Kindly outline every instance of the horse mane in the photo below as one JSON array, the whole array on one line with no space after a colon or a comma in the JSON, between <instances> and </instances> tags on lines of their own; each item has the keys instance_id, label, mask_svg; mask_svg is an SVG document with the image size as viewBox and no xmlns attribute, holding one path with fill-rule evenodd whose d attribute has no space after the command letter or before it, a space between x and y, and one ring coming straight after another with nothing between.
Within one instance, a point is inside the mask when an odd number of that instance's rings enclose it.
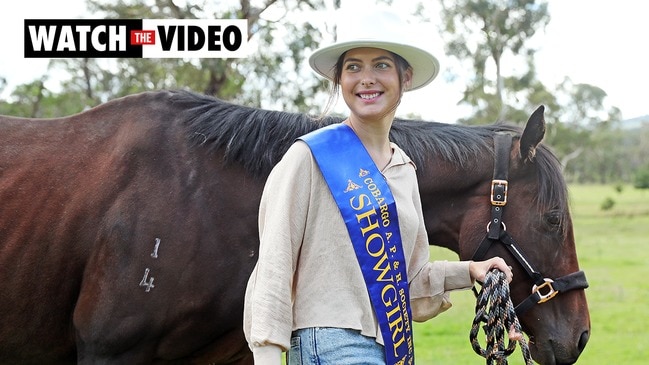
<instances>
[{"instance_id":1,"label":"horse mane","mask_svg":"<svg viewBox=\"0 0 649 365\"><path fill-rule=\"evenodd\" d=\"M331 116L318 118L304 114L268 110L240 105L184 90L174 91L172 102L180 106L185 114L190 140L197 145L206 146L211 150L223 150L225 162L240 164L250 173L257 175L266 175L283 155L296 138L324 126L341 122L343 118ZM490 126L471 127L409 119L395 119L389 138L405 151L417 166L425 166L425 162L431 154L464 167L478 156L491 148L488 141L494 132Z\"/></svg>"},{"instance_id":2,"label":"horse mane","mask_svg":"<svg viewBox=\"0 0 649 365\"><path fill-rule=\"evenodd\" d=\"M319 119L305 114L274 111L240 105L188 91L173 91L172 102L180 106L185 114L190 139L195 145L205 146L211 150L222 150L225 162L240 164L250 173L258 176L268 174L272 168L281 158L296 138L326 125L342 121L342 118L330 117Z\"/></svg>"},{"instance_id":3,"label":"horse mane","mask_svg":"<svg viewBox=\"0 0 649 365\"><path fill-rule=\"evenodd\" d=\"M298 137L324 126L343 121L338 117L318 118L304 114L267 110L230 103L216 98L183 90L173 92L173 103L182 107L186 116L189 138L196 145L223 152L225 162L239 164L252 174L259 176L268 174L273 167ZM517 139L523 131L520 127L503 123L478 126L470 126L404 119L396 119L390 133L390 139L406 152L418 167L425 168L427 158L432 155L463 167L475 162L483 153L494 154L492 140L494 132L511 132ZM568 193L560 164L556 157L547 146L539 144L534 161L538 166L539 193L536 200L540 207L550 207L562 213L562 222L568 218Z\"/></svg>"}]
</instances>

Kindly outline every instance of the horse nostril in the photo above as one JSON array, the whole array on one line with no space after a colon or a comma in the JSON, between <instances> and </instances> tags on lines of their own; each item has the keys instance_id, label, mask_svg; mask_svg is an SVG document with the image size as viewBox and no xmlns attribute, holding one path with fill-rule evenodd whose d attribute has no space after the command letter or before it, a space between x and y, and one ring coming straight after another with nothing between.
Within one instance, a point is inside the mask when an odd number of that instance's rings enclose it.
<instances>
[{"instance_id":1,"label":"horse nostril","mask_svg":"<svg viewBox=\"0 0 649 365\"><path fill-rule=\"evenodd\" d=\"M584 349L589 339L589 331L584 331L581 335L578 344L578 348L580 354Z\"/></svg>"}]
</instances>

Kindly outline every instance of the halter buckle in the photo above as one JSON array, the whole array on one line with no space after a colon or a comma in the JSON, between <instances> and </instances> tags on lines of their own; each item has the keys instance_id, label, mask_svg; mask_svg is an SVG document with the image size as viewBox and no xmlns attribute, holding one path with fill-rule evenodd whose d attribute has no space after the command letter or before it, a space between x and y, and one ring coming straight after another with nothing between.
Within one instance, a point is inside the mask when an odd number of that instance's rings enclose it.
<instances>
[{"instance_id":1,"label":"halter buckle","mask_svg":"<svg viewBox=\"0 0 649 365\"><path fill-rule=\"evenodd\" d=\"M506 180L493 179L491 185L491 204L494 206L505 206L507 203L508 181Z\"/></svg>"},{"instance_id":2,"label":"halter buckle","mask_svg":"<svg viewBox=\"0 0 649 365\"><path fill-rule=\"evenodd\" d=\"M538 294L540 298L537 303L540 304L545 302L551 299L559 293L559 291L557 291L552 287L553 280L548 278L544 278L544 283L538 286L533 284L532 293ZM542 293L541 290L547 290L547 293Z\"/></svg>"}]
</instances>

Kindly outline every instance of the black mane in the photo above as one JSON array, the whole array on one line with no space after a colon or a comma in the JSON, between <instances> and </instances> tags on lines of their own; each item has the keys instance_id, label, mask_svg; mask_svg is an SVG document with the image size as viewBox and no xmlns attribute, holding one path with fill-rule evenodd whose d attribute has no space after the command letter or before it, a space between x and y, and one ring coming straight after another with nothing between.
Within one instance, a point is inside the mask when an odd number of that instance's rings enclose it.
<instances>
[{"instance_id":1,"label":"black mane","mask_svg":"<svg viewBox=\"0 0 649 365\"><path fill-rule=\"evenodd\" d=\"M255 175L266 175L279 160L297 137L329 124L340 122L340 118L331 117L323 119L318 119L304 114L274 111L244 106L227 102L208 96L185 91L176 91L172 101L183 108L186 115L190 140L197 145L204 146L212 150L222 149L226 163L236 163L242 165L249 172Z\"/></svg>"},{"instance_id":2,"label":"black mane","mask_svg":"<svg viewBox=\"0 0 649 365\"><path fill-rule=\"evenodd\" d=\"M343 118L329 117L322 119L304 114L265 110L226 102L215 98L186 91L176 91L173 98L174 102L182 107L187 116L190 138L195 144L202 145L214 150L222 148L227 162L241 164L251 173L257 175L266 175L279 160L296 138L314 130L330 124L341 122ZM495 130L509 130L520 132L504 125L472 127L414 120L396 119L389 138L402 148L413 160L417 166L425 166L425 162L431 153L463 166L482 153L491 152L490 139Z\"/></svg>"},{"instance_id":3,"label":"black mane","mask_svg":"<svg viewBox=\"0 0 649 365\"><path fill-rule=\"evenodd\" d=\"M339 117L328 117L321 119L303 114L266 110L229 103L215 98L186 91L175 91L173 98L174 102L182 107L187 117L189 137L193 143L215 150L223 150L225 162L241 164L249 172L256 175L266 175L279 160L296 138L323 126L342 121ZM506 131L518 136L523 132L519 127L500 123L483 126L469 126L412 120L396 119L389 137L409 155L418 167L422 168L426 166L427 156L433 155L464 167L485 154L493 156L492 135L498 131ZM537 198L540 207L548 207L565 212L563 219L567 219L568 207L568 193L558 160L548 148L541 144L537 149L535 161L538 165L539 194Z\"/></svg>"}]
</instances>

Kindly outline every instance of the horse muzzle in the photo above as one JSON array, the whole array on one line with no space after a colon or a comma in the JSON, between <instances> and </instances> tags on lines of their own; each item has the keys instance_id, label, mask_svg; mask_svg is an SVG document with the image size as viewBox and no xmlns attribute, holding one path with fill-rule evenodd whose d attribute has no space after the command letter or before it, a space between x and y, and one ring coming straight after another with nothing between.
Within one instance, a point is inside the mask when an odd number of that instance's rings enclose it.
<instances>
[{"instance_id":1,"label":"horse muzzle","mask_svg":"<svg viewBox=\"0 0 649 365\"><path fill-rule=\"evenodd\" d=\"M568 339L546 338L547 339L530 336L530 351L533 359L541 365L568 365L576 363L579 357L585 348L590 336L590 329L585 329L572 340Z\"/></svg>"}]
</instances>

